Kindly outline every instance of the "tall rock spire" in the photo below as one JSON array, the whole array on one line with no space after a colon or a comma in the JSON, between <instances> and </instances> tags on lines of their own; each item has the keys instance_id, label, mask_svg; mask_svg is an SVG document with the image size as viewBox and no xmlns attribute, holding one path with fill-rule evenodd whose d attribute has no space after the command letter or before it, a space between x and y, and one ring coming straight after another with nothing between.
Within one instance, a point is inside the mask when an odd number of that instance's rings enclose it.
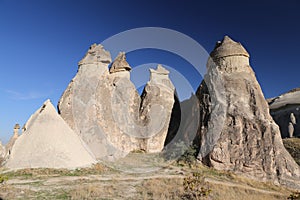
<instances>
[{"instance_id":1,"label":"tall rock spire","mask_svg":"<svg viewBox=\"0 0 300 200\"><path fill-rule=\"evenodd\" d=\"M290 187L300 188L300 171L299 167L284 147L281 138L279 129L277 125L269 114L268 105L253 71L249 64L249 55L241 44L233 41L226 35L222 42L218 44L211 54L207 64L208 71L203 81L197 91L197 95L200 101L200 124L198 137L200 142L198 159L207 165L220 170L227 170L231 171L262 180L269 180L286 185Z\"/></svg>"},{"instance_id":2,"label":"tall rock spire","mask_svg":"<svg viewBox=\"0 0 300 200\"><path fill-rule=\"evenodd\" d=\"M69 85L63 94L58 105L59 112L62 117L70 126L82 139L86 143L97 159L108 160L112 160L121 157L134 150L144 150L148 152L159 152L163 149L174 102L174 93L175 89L168 76L169 72L161 66L158 66L156 70L150 70L151 75L150 80L145 88L142 99L130 79L130 72L131 68L126 59L125 53L121 52L113 62L108 73L108 59L104 56L109 54L100 46L92 46L80 64L78 72ZM100 55L100 60L97 60L97 55Z\"/></svg>"}]
</instances>

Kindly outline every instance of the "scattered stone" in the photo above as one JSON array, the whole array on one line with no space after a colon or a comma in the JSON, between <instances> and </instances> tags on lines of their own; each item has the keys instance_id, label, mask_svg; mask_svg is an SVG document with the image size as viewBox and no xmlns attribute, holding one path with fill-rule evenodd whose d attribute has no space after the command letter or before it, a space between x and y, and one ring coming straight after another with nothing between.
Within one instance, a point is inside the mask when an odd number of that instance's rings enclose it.
<instances>
[{"instance_id":1,"label":"scattered stone","mask_svg":"<svg viewBox=\"0 0 300 200\"><path fill-rule=\"evenodd\" d=\"M223 41L216 46L209 59L207 65L207 73L204 80L198 88L197 95L200 101L200 113L202 113L199 129L200 145L198 159L207 165L219 170L225 170L232 171L261 180L271 180L289 187L300 188L300 171L299 167L284 147L282 141L278 127L269 114L268 105L264 97L259 84L252 69L249 64L249 55L245 50L240 43L235 42L226 36Z\"/></svg>"}]
</instances>

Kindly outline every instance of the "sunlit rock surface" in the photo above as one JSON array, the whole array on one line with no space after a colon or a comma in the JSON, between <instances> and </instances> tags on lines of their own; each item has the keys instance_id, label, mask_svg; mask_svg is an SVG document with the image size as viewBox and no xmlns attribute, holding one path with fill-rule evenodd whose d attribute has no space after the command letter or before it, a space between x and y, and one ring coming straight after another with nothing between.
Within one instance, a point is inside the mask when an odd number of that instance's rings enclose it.
<instances>
[{"instance_id":1,"label":"sunlit rock surface","mask_svg":"<svg viewBox=\"0 0 300 200\"><path fill-rule=\"evenodd\" d=\"M27 130L17 138L11 150L11 153L5 165L5 167L12 169L29 168L73 168L89 166L96 162L91 153L87 148L85 144L80 138L67 124L58 114L51 102L48 99L30 118L26 124Z\"/></svg>"},{"instance_id":2,"label":"sunlit rock surface","mask_svg":"<svg viewBox=\"0 0 300 200\"><path fill-rule=\"evenodd\" d=\"M249 55L241 44L233 41L226 35L222 42L219 42L211 54L207 64L207 73L205 77L205 81L198 88L197 95L200 101L200 110L201 116L198 136L200 141L200 150L197 158L207 165L220 170L227 170L231 171L262 180L269 180L296 188L300 188L300 172L299 167L283 146L279 129L277 125L269 114L268 105L253 71L249 64Z\"/></svg>"},{"instance_id":3,"label":"sunlit rock surface","mask_svg":"<svg viewBox=\"0 0 300 200\"><path fill-rule=\"evenodd\" d=\"M139 150L143 150L147 152L160 152L163 148L167 133L174 101L174 93L175 89L168 76L169 72L159 65L156 70L150 68L150 80L146 85L142 96L140 97L134 85L130 80L130 72L131 68L127 61L124 53L120 53L111 65L110 70L108 68L111 61L109 54L101 45L93 45L79 64L78 72L69 85L62 96L58 105L59 113L72 128L87 144L97 159L112 160L125 155L130 151Z\"/></svg>"}]
</instances>

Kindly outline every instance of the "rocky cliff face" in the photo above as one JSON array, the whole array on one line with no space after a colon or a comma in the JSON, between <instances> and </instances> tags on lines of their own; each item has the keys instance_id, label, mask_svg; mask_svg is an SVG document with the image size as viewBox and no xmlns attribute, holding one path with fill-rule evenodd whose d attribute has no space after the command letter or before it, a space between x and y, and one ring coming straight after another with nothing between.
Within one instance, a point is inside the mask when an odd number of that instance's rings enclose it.
<instances>
[{"instance_id":1,"label":"rocky cliff face","mask_svg":"<svg viewBox=\"0 0 300 200\"><path fill-rule=\"evenodd\" d=\"M26 168L72 168L89 166L96 162L93 157L82 140L78 136L64 121L58 114L49 100L48 99L30 118L26 124L27 130L15 140L15 143L12 147L10 155L5 165L5 167L13 169Z\"/></svg>"},{"instance_id":2,"label":"rocky cliff face","mask_svg":"<svg viewBox=\"0 0 300 200\"><path fill-rule=\"evenodd\" d=\"M0 165L1 167L3 163L5 158L5 147L3 146L1 140L0 142Z\"/></svg>"},{"instance_id":3,"label":"rocky cliff face","mask_svg":"<svg viewBox=\"0 0 300 200\"><path fill-rule=\"evenodd\" d=\"M300 169L293 159L283 146L280 134L279 128L273 120L269 113L268 106L254 73L249 64L249 55L240 43L235 42L226 36L223 40L217 44L210 57L207 64L207 73L202 84L198 87L197 95L200 101L200 123L198 136L200 141L200 148L198 157L203 163L220 170L229 170L262 180L272 180L275 182L298 188L300 184Z\"/></svg>"},{"instance_id":4,"label":"rocky cliff face","mask_svg":"<svg viewBox=\"0 0 300 200\"><path fill-rule=\"evenodd\" d=\"M298 88L290 91L277 97L270 99L268 99L270 110L270 112L275 122L279 125L282 137L282 138L291 137L300 137L300 88Z\"/></svg>"},{"instance_id":5,"label":"rocky cliff face","mask_svg":"<svg viewBox=\"0 0 300 200\"><path fill-rule=\"evenodd\" d=\"M80 136L87 144L97 158L111 160L124 155L133 150L143 150L147 152L158 152L163 149L165 138L167 134L174 100L174 87L168 76L168 71L159 65L156 70L150 69L150 80L145 87L141 98L130 80L130 72L131 68L127 61L124 53L120 53L111 65L109 72L108 67L111 59L108 52L104 50L101 45L93 45L79 64L79 68L78 72L60 99L58 106L59 112L65 120Z\"/></svg>"}]
</instances>

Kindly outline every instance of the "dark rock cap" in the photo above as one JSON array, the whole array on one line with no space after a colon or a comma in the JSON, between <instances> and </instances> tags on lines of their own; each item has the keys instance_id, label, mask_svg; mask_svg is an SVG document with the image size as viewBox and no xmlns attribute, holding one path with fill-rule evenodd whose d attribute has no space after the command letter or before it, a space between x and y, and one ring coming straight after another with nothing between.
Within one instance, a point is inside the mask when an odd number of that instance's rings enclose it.
<instances>
[{"instance_id":1,"label":"dark rock cap","mask_svg":"<svg viewBox=\"0 0 300 200\"><path fill-rule=\"evenodd\" d=\"M126 57L124 52L120 52L116 58L113 62L109 71L111 73L113 73L121 71L130 71L131 69L131 68L127 61L126 62Z\"/></svg>"},{"instance_id":2,"label":"dark rock cap","mask_svg":"<svg viewBox=\"0 0 300 200\"><path fill-rule=\"evenodd\" d=\"M15 124L14 129L20 129L20 125L19 124Z\"/></svg>"},{"instance_id":3,"label":"dark rock cap","mask_svg":"<svg viewBox=\"0 0 300 200\"><path fill-rule=\"evenodd\" d=\"M241 56L250 57L248 52L246 50L241 44L241 43L233 41L229 36L225 36L222 42L220 41L218 41L214 49L211 53L210 56L214 58L219 58L231 56Z\"/></svg>"}]
</instances>

